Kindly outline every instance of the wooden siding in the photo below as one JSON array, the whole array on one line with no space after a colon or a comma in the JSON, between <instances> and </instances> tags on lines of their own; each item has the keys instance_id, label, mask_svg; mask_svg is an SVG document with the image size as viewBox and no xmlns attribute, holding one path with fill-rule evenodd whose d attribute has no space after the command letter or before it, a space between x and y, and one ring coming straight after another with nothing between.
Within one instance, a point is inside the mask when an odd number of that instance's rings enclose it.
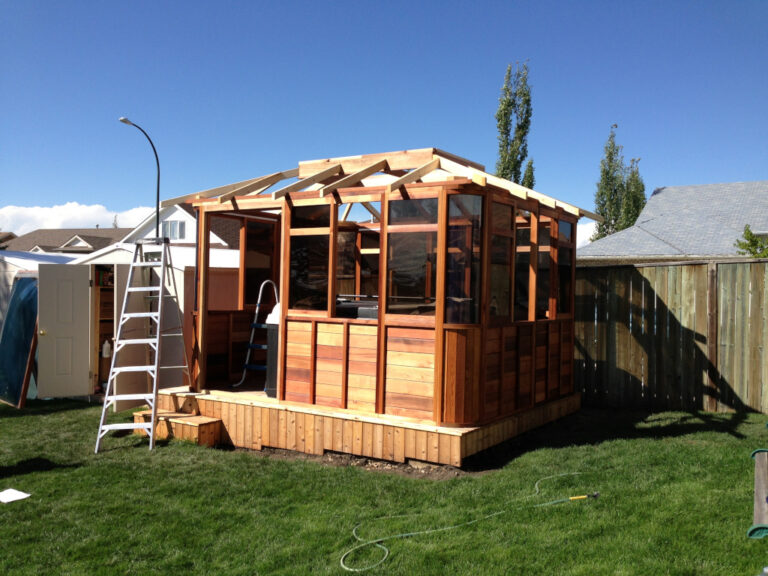
<instances>
[{"instance_id":1,"label":"wooden siding","mask_svg":"<svg viewBox=\"0 0 768 576\"><path fill-rule=\"evenodd\" d=\"M386 339L386 363L385 414L429 420L433 418L434 385L435 381L435 330L431 329L388 327Z\"/></svg>"},{"instance_id":2,"label":"wooden siding","mask_svg":"<svg viewBox=\"0 0 768 576\"><path fill-rule=\"evenodd\" d=\"M768 411L768 261L709 263L583 268L576 270L575 379L577 388L583 391L585 404L660 410L672 409L722 411L741 410Z\"/></svg>"}]
</instances>

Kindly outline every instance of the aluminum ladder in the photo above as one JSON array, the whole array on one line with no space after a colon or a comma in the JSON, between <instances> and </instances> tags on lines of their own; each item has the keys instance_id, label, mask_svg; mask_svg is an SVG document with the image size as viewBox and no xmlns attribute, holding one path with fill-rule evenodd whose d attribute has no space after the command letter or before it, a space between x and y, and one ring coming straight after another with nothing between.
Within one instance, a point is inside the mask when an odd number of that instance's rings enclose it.
<instances>
[{"instance_id":1,"label":"aluminum ladder","mask_svg":"<svg viewBox=\"0 0 768 576\"><path fill-rule=\"evenodd\" d=\"M270 284L274 290L275 302L275 306L279 305L279 299L276 284L270 279L263 281L259 289L258 297L251 328L249 342L241 380L236 383L231 385L232 388L237 388L245 382L248 370L255 371L267 371L266 365L254 364L250 363L251 350L268 350L268 345L253 343L256 329L267 329L267 324L258 322L258 317L261 306L264 287Z\"/></svg>"},{"instance_id":2,"label":"aluminum ladder","mask_svg":"<svg viewBox=\"0 0 768 576\"><path fill-rule=\"evenodd\" d=\"M166 237L140 240L136 242L127 280L120 318L115 339L109 376L107 383L95 449L97 454L102 440L111 430L145 430L149 438L149 449L153 450L157 417L157 399L159 376L162 370L181 370L190 386L191 380L183 337L181 313L178 306L178 292L173 271L169 242ZM108 409L118 401L144 401L151 409L151 422L106 423ZM151 381L151 392L122 394L116 392L118 376L128 373L146 373ZM184 365L165 365L161 363L163 338L180 338L184 356ZM169 329L162 330L164 301L169 298L175 300L178 325ZM120 363L119 356L130 347L144 347L146 360L141 364ZM160 251L145 251L144 245L162 246ZM142 332L141 337L130 337L137 331ZM137 323L142 325L141 329L134 328ZM137 306L136 298L142 299Z\"/></svg>"}]
</instances>

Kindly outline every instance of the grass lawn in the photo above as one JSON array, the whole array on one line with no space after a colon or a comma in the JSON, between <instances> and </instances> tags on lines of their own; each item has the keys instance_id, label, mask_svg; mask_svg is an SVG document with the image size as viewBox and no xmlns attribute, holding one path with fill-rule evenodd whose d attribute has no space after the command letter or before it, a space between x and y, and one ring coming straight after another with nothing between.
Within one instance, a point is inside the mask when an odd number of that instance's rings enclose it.
<instances>
[{"instance_id":1,"label":"grass lawn","mask_svg":"<svg viewBox=\"0 0 768 576\"><path fill-rule=\"evenodd\" d=\"M768 446L766 416L754 415L644 414L587 410L508 443L471 462L468 470L446 480L323 464L319 459L268 457L255 452L204 449L181 441L161 442L150 454L146 440L136 436L106 437L101 454L92 454L100 408L76 402L34 402L22 412L0 405L0 490L11 487L32 494L28 499L0 506L0 574L246 574L345 574L339 563L343 554L358 543L351 533L356 525L363 541L482 520L454 529L386 541L389 557L366 574L688 574L757 575L768 562L768 542L745 537L752 520L753 461L748 457L753 449ZM347 557L350 567L376 563L386 553L372 544ZM599 490L599 499L544 506L535 505ZM565 474L540 482L538 495L533 493L537 479Z\"/></svg>"}]
</instances>

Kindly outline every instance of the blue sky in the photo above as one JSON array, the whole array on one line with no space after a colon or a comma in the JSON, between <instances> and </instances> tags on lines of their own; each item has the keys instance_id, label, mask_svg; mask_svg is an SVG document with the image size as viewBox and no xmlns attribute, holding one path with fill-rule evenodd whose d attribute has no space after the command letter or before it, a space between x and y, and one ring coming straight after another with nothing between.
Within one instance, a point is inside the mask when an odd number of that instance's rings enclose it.
<instances>
[{"instance_id":1,"label":"blue sky","mask_svg":"<svg viewBox=\"0 0 768 576\"><path fill-rule=\"evenodd\" d=\"M506 64L528 61L534 110L528 151L535 161L537 190L591 210L603 147L613 122L626 159L638 157L648 193L660 186L768 179L768 1L695 2L455 2L227 2L0 1L0 229L13 230L39 223L41 213L102 218L86 209L101 204L109 225L113 214L154 203L155 167L150 147L140 132L117 121L125 115L147 130L157 146L162 169L161 197L167 198L293 167L298 160L434 146L494 167L497 149L495 113ZM61 206L68 201L78 205L46 211L27 208Z\"/></svg>"}]
</instances>

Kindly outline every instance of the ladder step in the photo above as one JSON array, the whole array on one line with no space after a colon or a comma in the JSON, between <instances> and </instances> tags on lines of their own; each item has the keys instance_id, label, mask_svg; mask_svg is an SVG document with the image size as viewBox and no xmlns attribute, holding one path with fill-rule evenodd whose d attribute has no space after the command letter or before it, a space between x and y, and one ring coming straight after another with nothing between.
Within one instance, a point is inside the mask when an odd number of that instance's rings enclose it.
<instances>
[{"instance_id":1,"label":"ladder step","mask_svg":"<svg viewBox=\"0 0 768 576\"><path fill-rule=\"evenodd\" d=\"M266 371L266 365L249 364L245 364L245 369L249 370L258 371Z\"/></svg>"},{"instance_id":2,"label":"ladder step","mask_svg":"<svg viewBox=\"0 0 768 576\"><path fill-rule=\"evenodd\" d=\"M139 400L143 400L150 403L154 400L153 394L141 393L135 393L133 394L115 394L108 397L108 402L120 401Z\"/></svg>"},{"instance_id":3,"label":"ladder step","mask_svg":"<svg viewBox=\"0 0 768 576\"><path fill-rule=\"evenodd\" d=\"M116 367L111 371L115 375L125 372L150 372L154 371L155 367L154 365L150 365L146 366L130 366Z\"/></svg>"},{"instance_id":4,"label":"ladder step","mask_svg":"<svg viewBox=\"0 0 768 576\"><path fill-rule=\"evenodd\" d=\"M251 326L253 328L260 328L265 329L269 326L267 324L261 323L252 323Z\"/></svg>"},{"instance_id":5,"label":"ladder step","mask_svg":"<svg viewBox=\"0 0 768 576\"><path fill-rule=\"evenodd\" d=\"M254 350L268 350L268 345L262 344L250 344L249 347Z\"/></svg>"},{"instance_id":6,"label":"ladder step","mask_svg":"<svg viewBox=\"0 0 768 576\"><path fill-rule=\"evenodd\" d=\"M164 333L160 335L163 337L183 337L183 333L174 333L168 334Z\"/></svg>"},{"instance_id":7,"label":"ladder step","mask_svg":"<svg viewBox=\"0 0 768 576\"><path fill-rule=\"evenodd\" d=\"M145 344L153 345L157 344L157 338L140 338L138 339L125 339L116 341L116 345L118 348L127 345L147 345Z\"/></svg>"},{"instance_id":8,"label":"ladder step","mask_svg":"<svg viewBox=\"0 0 768 576\"><path fill-rule=\"evenodd\" d=\"M158 292L160 291L160 287L156 286L150 286L146 287L130 287L125 290L128 292Z\"/></svg>"},{"instance_id":9,"label":"ladder step","mask_svg":"<svg viewBox=\"0 0 768 576\"><path fill-rule=\"evenodd\" d=\"M135 267L159 267L163 264L162 263L161 261L148 261L144 262L137 262L133 263L134 268Z\"/></svg>"},{"instance_id":10,"label":"ladder step","mask_svg":"<svg viewBox=\"0 0 768 576\"><path fill-rule=\"evenodd\" d=\"M152 427L152 423L134 423L124 423L106 424L101 427L101 431L120 430L125 430L142 429L146 430L151 431Z\"/></svg>"},{"instance_id":11,"label":"ladder step","mask_svg":"<svg viewBox=\"0 0 768 576\"><path fill-rule=\"evenodd\" d=\"M185 365L174 365L170 366L159 366L160 371L161 370L180 369L187 369L189 368Z\"/></svg>"},{"instance_id":12,"label":"ladder step","mask_svg":"<svg viewBox=\"0 0 768 576\"><path fill-rule=\"evenodd\" d=\"M138 318L149 318L155 321L159 313L155 312L138 312L136 313L125 313L122 317L123 321L127 319Z\"/></svg>"}]
</instances>

